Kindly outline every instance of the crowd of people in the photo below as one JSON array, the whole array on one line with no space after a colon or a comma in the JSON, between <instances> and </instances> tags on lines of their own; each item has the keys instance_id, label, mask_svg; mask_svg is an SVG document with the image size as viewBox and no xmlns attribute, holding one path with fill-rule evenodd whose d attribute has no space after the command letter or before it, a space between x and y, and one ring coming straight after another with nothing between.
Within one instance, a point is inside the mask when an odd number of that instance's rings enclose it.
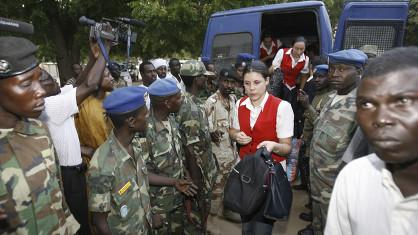
<instances>
[{"instance_id":1,"label":"crowd of people","mask_svg":"<svg viewBox=\"0 0 418 235\"><path fill-rule=\"evenodd\" d=\"M303 213L300 218L313 222L298 234L418 234L418 228L418 111L418 47L396 48L374 58L357 49L349 49L330 53L327 59L319 57L309 58L305 52L307 42L304 37L296 37L290 48L280 48L281 42L266 35L260 48L260 61L248 53L239 54L235 64L225 68L218 68L210 61L189 60L182 64L175 57L168 61L160 59L142 61L139 68L143 83L116 88L116 80L106 67L106 60L102 50L110 51L112 42L105 40L102 48L91 40L88 64L83 68L73 64L74 76L61 88L48 72L40 68L36 55L37 47L25 38L8 36L0 37L0 234L220 234L217 218L222 217L242 224L242 234L272 234L274 221L263 216L263 208L253 215L243 217L223 206L223 194L228 175L239 161L264 146L271 154L274 163L286 170L286 159L295 147L292 138L303 142L299 152L299 169L303 188L309 192L311 213ZM367 156L357 158L357 142L368 143Z\"/></svg>"}]
</instances>

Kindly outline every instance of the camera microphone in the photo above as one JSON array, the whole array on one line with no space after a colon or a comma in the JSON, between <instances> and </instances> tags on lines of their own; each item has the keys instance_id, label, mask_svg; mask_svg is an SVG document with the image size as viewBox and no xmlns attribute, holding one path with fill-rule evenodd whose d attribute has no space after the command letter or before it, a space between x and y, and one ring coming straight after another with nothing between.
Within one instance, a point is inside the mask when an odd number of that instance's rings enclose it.
<instances>
[{"instance_id":1,"label":"camera microphone","mask_svg":"<svg viewBox=\"0 0 418 235\"><path fill-rule=\"evenodd\" d=\"M122 22L128 24L132 25L137 26L143 27L147 25L142 21L136 19L132 19L124 17L118 17L117 19Z\"/></svg>"},{"instance_id":2,"label":"camera microphone","mask_svg":"<svg viewBox=\"0 0 418 235\"><path fill-rule=\"evenodd\" d=\"M7 18L0 17L0 31L5 31L21 33L28 34L33 34L34 30L34 28L32 24L16 20L7 19Z\"/></svg>"},{"instance_id":3,"label":"camera microphone","mask_svg":"<svg viewBox=\"0 0 418 235\"><path fill-rule=\"evenodd\" d=\"M79 23L83 25L86 25L95 26L96 23L95 20L87 18L88 17L82 16L79 19Z\"/></svg>"}]
</instances>

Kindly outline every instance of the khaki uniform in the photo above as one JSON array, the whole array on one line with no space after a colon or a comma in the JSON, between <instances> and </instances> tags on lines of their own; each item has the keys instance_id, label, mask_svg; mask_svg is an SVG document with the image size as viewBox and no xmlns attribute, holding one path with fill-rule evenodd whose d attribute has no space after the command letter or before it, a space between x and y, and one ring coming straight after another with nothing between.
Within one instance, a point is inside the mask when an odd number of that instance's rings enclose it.
<instances>
[{"instance_id":1,"label":"khaki uniform","mask_svg":"<svg viewBox=\"0 0 418 235\"><path fill-rule=\"evenodd\" d=\"M219 89L216 93L209 97L205 104L206 112L208 116L209 126L209 132L213 132L217 130L222 131L223 134L219 143L211 142L213 152L219 165L219 172L216 178L212 193L211 209L210 212L213 215L221 215L221 210L223 203L223 195L224 189L228 175L238 159L238 155L235 146L229 136L228 132L233 118L236 111L236 98L233 94L229 96L229 101L222 98Z\"/></svg>"},{"instance_id":2,"label":"khaki uniform","mask_svg":"<svg viewBox=\"0 0 418 235\"><path fill-rule=\"evenodd\" d=\"M133 144L134 156L130 156L129 154L117 139L112 131L109 137L96 151L90 163L87 180L89 188L89 210L93 212L109 212L107 219L108 224L112 234L150 234L150 226L152 223L151 208L149 192L148 175L147 169L143 159L148 157L147 146L144 144L146 139L134 139Z\"/></svg>"},{"instance_id":3,"label":"khaki uniform","mask_svg":"<svg viewBox=\"0 0 418 235\"><path fill-rule=\"evenodd\" d=\"M182 147L181 138L178 126L173 117L169 116L167 121L160 122L154 118L152 111L148 119L147 138L149 142L149 149L150 153L146 161L147 169L155 174L177 179L184 179L184 168L183 164L184 152ZM152 210L154 214L160 214L164 220L164 226L153 232L156 234L184 234L184 225L185 217L183 203L184 198L182 194L176 190L174 186L150 186L150 191Z\"/></svg>"},{"instance_id":4,"label":"khaki uniform","mask_svg":"<svg viewBox=\"0 0 418 235\"><path fill-rule=\"evenodd\" d=\"M357 123L355 120L356 106L355 102L356 96L356 88L348 94L344 96L338 96L334 95L325 105L315 124L310 152L310 173L311 192L313 204L313 226L315 234L321 234L325 226L327 211L333 186L340 169L342 162L342 157L357 127ZM333 100L341 98L332 105Z\"/></svg>"},{"instance_id":5,"label":"khaki uniform","mask_svg":"<svg viewBox=\"0 0 418 235\"><path fill-rule=\"evenodd\" d=\"M0 234L75 234L79 228L79 225L70 212L63 197L62 186L60 180L60 168L52 144L48 131L40 121L33 119L23 119L19 121L14 129L0 129L0 207L6 211L8 218L1 222L0 230Z\"/></svg>"}]
</instances>

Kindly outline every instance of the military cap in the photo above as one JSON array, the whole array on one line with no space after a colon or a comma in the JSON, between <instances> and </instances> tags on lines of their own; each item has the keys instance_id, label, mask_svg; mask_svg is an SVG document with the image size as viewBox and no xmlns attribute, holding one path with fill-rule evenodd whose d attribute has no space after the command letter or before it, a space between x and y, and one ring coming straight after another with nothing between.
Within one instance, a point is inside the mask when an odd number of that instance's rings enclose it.
<instances>
[{"instance_id":1,"label":"military cap","mask_svg":"<svg viewBox=\"0 0 418 235\"><path fill-rule=\"evenodd\" d=\"M177 82L173 79L159 79L155 81L149 86L148 91L149 95L163 97L170 96L178 93L180 90L177 85Z\"/></svg>"},{"instance_id":2,"label":"military cap","mask_svg":"<svg viewBox=\"0 0 418 235\"><path fill-rule=\"evenodd\" d=\"M363 46L358 49L362 51L370 58L373 57L375 57L377 56L377 52L378 48L377 45L363 45Z\"/></svg>"},{"instance_id":3,"label":"military cap","mask_svg":"<svg viewBox=\"0 0 418 235\"><path fill-rule=\"evenodd\" d=\"M265 64L259 60L255 60L248 66L246 72L256 72L260 73L265 77L267 76L268 72L267 66Z\"/></svg>"},{"instance_id":4,"label":"military cap","mask_svg":"<svg viewBox=\"0 0 418 235\"><path fill-rule=\"evenodd\" d=\"M180 71L180 75L185 76L194 77L202 75L206 75L210 76L211 75L215 75L211 72L208 72L205 67L203 63L203 62L195 60L187 60L182 66Z\"/></svg>"},{"instance_id":5,"label":"military cap","mask_svg":"<svg viewBox=\"0 0 418 235\"><path fill-rule=\"evenodd\" d=\"M30 41L24 38L18 37L0 37L0 79L14 76L22 74L29 71L38 66L38 61L35 56L35 54L37 51L37 47Z\"/></svg>"},{"instance_id":6,"label":"military cap","mask_svg":"<svg viewBox=\"0 0 418 235\"><path fill-rule=\"evenodd\" d=\"M108 95L103 102L103 107L107 113L114 114L121 114L136 110L145 105L145 101L144 96L147 91L147 87L141 87L131 86L129 87L125 87L119 88L115 90Z\"/></svg>"},{"instance_id":7,"label":"military cap","mask_svg":"<svg viewBox=\"0 0 418 235\"><path fill-rule=\"evenodd\" d=\"M328 73L329 66L326 64L321 64L316 66L315 65L314 72L315 73Z\"/></svg>"},{"instance_id":8,"label":"military cap","mask_svg":"<svg viewBox=\"0 0 418 235\"><path fill-rule=\"evenodd\" d=\"M227 69L225 68L221 70L220 73L219 72L221 78L223 77L232 79L237 80L236 72L231 69Z\"/></svg>"},{"instance_id":9,"label":"military cap","mask_svg":"<svg viewBox=\"0 0 418 235\"><path fill-rule=\"evenodd\" d=\"M363 66L367 61L367 55L363 52L357 49L346 49L348 50L343 50L328 54L329 58L329 63L332 64L345 64L352 65L356 67L363 67Z\"/></svg>"}]
</instances>

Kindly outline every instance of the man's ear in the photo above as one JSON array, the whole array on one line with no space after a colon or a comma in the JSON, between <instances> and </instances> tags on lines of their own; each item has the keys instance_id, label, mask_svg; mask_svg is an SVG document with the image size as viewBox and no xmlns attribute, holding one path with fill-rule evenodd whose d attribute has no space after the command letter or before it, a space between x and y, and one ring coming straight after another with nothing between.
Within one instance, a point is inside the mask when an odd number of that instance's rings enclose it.
<instances>
[{"instance_id":1,"label":"man's ear","mask_svg":"<svg viewBox=\"0 0 418 235\"><path fill-rule=\"evenodd\" d=\"M361 77L363 73L363 68L357 68L356 72L357 70L357 76L361 78Z\"/></svg>"},{"instance_id":2,"label":"man's ear","mask_svg":"<svg viewBox=\"0 0 418 235\"><path fill-rule=\"evenodd\" d=\"M128 117L125 121L128 125L129 128L134 128L135 124L135 118L131 116L132 117Z\"/></svg>"}]
</instances>

